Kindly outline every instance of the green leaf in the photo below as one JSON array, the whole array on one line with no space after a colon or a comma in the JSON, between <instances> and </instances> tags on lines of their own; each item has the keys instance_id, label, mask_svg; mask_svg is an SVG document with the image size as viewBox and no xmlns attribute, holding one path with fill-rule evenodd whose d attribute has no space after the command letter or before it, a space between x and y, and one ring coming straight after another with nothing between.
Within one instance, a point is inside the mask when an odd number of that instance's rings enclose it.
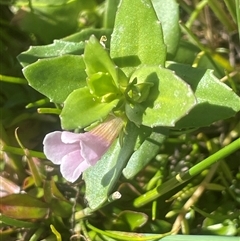
<instances>
[{"instance_id":1,"label":"green leaf","mask_svg":"<svg viewBox=\"0 0 240 241\"><path fill-rule=\"evenodd\" d=\"M54 57L60 56L68 54L79 55L83 53L83 51L85 43L83 42L76 43L72 42L69 42L61 40L53 40L55 41L51 44L43 46L31 46L28 50L23 52L17 57L22 66L25 67L28 65L33 63L40 59Z\"/></svg>"},{"instance_id":2,"label":"green leaf","mask_svg":"<svg viewBox=\"0 0 240 241\"><path fill-rule=\"evenodd\" d=\"M183 78L188 84L190 84L194 92L198 102L190 112L187 116L184 117L176 123L176 128L187 128L207 126L211 124L216 121L228 118L234 116L240 109L240 98L226 85L218 80L213 74L211 70L200 69L192 68L191 66L179 64L170 64L168 68L174 70L176 74Z\"/></svg>"},{"instance_id":3,"label":"green leaf","mask_svg":"<svg viewBox=\"0 0 240 241\"><path fill-rule=\"evenodd\" d=\"M116 86L118 86L118 76L115 64L114 64L109 55L100 43L98 39L97 40L95 36L91 36L89 40L86 44L86 45L83 58L86 65L86 71L88 76L90 76L99 72L108 73L110 74Z\"/></svg>"},{"instance_id":4,"label":"green leaf","mask_svg":"<svg viewBox=\"0 0 240 241\"><path fill-rule=\"evenodd\" d=\"M72 208L73 210L72 204L66 201L61 200L54 198L53 198L50 203L50 208L53 213L54 211L54 214L61 217L68 218L72 215Z\"/></svg>"},{"instance_id":5,"label":"green leaf","mask_svg":"<svg viewBox=\"0 0 240 241\"><path fill-rule=\"evenodd\" d=\"M49 210L48 209L48 205L45 203L26 194L13 194L1 198L0 206L0 210L2 214L11 218L18 219L40 219L44 218L47 214Z\"/></svg>"},{"instance_id":6,"label":"green leaf","mask_svg":"<svg viewBox=\"0 0 240 241\"><path fill-rule=\"evenodd\" d=\"M59 103L63 103L67 97L73 90L77 89L86 85L86 80L85 65L82 56L67 55L54 58L44 59L38 61L28 66L23 69L23 73L26 78L31 86L38 91L43 94L47 96L52 102Z\"/></svg>"},{"instance_id":7,"label":"green leaf","mask_svg":"<svg viewBox=\"0 0 240 241\"><path fill-rule=\"evenodd\" d=\"M116 99L108 103L102 103L90 93L89 88L85 87L76 90L71 93L68 97L64 103L63 109L60 115L61 120L62 128L68 130L70 129L83 128L97 121L104 119L109 113L117 104L119 100Z\"/></svg>"},{"instance_id":8,"label":"green leaf","mask_svg":"<svg viewBox=\"0 0 240 241\"><path fill-rule=\"evenodd\" d=\"M18 18L18 23L23 30L29 33L33 34L44 43L50 43L54 39L58 39L73 33L77 30L78 21L78 17L80 10L80 1L76 0L71 1L67 0L60 1L46 1L42 2L38 1L31 1L31 10L29 7L29 3L16 14L16 18Z\"/></svg>"},{"instance_id":9,"label":"green leaf","mask_svg":"<svg viewBox=\"0 0 240 241\"><path fill-rule=\"evenodd\" d=\"M138 133L138 129L133 123L129 123L126 128L126 135L123 142L122 147L117 139L107 152L96 165L86 170L83 174L83 179L85 180L86 186L85 197L88 202L89 207L94 210L100 207L107 200L120 176L125 165L133 151L137 137Z\"/></svg>"},{"instance_id":10,"label":"green leaf","mask_svg":"<svg viewBox=\"0 0 240 241\"><path fill-rule=\"evenodd\" d=\"M129 160L126 167L123 170L123 174L125 178L129 179L133 177L147 165L158 153L160 149L168 134L168 129L164 128L159 133L155 132L152 132L152 133L133 154Z\"/></svg>"},{"instance_id":11,"label":"green leaf","mask_svg":"<svg viewBox=\"0 0 240 241\"><path fill-rule=\"evenodd\" d=\"M239 241L239 239L240 238L231 236L209 235L185 235L181 234L179 235L171 235L164 237L160 240L158 241L193 241L194 238L194 241Z\"/></svg>"},{"instance_id":12,"label":"green leaf","mask_svg":"<svg viewBox=\"0 0 240 241\"><path fill-rule=\"evenodd\" d=\"M227 235L232 236L237 235L238 231L236 225L236 224L233 220L227 219L220 223L213 219L207 218L206 218L203 223L203 231L206 233L214 235Z\"/></svg>"},{"instance_id":13,"label":"green leaf","mask_svg":"<svg viewBox=\"0 0 240 241\"><path fill-rule=\"evenodd\" d=\"M170 56L174 56L177 49L180 37L179 18L179 8L177 3L176 0L167 0L169 1L163 0L152 0L152 3L155 10L158 18L162 25L164 41L167 47L167 52Z\"/></svg>"},{"instance_id":14,"label":"green leaf","mask_svg":"<svg viewBox=\"0 0 240 241\"><path fill-rule=\"evenodd\" d=\"M137 70L132 74L131 79L132 81L136 78L138 83L147 82L153 83L154 85L150 90L149 96L147 100L141 104L135 103L137 104L127 103L126 106L126 113L129 119L134 122L138 125L142 124L150 127L161 126L174 126L177 121L188 113L190 110L196 103L195 97L189 85L177 76L171 71L157 66L153 66L149 67L145 66Z\"/></svg>"},{"instance_id":15,"label":"green leaf","mask_svg":"<svg viewBox=\"0 0 240 241\"><path fill-rule=\"evenodd\" d=\"M4 224L16 227L25 228L35 228L39 227L39 224L37 223L31 222L33 221L29 222L24 221L11 218L8 217L2 214L0 216L1 223L1 227L3 222Z\"/></svg>"},{"instance_id":16,"label":"green leaf","mask_svg":"<svg viewBox=\"0 0 240 241\"><path fill-rule=\"evenodd\" d=\"M121 94L117 88L116 85L114 85L112 77L107 73L98 72L98 73L91 75L92 76L87 79L88 84L91 94L95 95L97 97L101 97L104 102L110 98L110 99L114 99L117 98L118 93L119 95Z\"/></svg>"},{"instance_id":17,"label":"green leaf","mask_svg":"<svg viewBox=\"0 0 240 241\"><path fill-rule=\"evenodd\" d=\"M223 61L219 62L219 57L222 57L217 53L213 55L205 54L198 56L197 64L197 68L202 69L209 69L213 70L214 74L217 78L222 78L226 75L226 71L230 72L234 70L226 58L221 60ZM226 62L225 63L225 64L222 63ZM181 61L180 63L182 63Z\"/></svg>"},{"instance_id":18,"label":"green leaf","mask_svg":"<svg viewBox=\"0 0 240 241\"><path fill-rule=\"evenodd\" d=\"M148 217L145 213L132 211L130 210L124 210L118 215L114 224L117 225L118 229L122 229L125 230L126 228L132 231L136 230L136 229L141 227L148 221Z\"/></svg>"},{"instance_id":19,"label":"green leaf","mask_svg":"<svg viewBox=\"0 0 240 241\"><path fill-rule=\"evenodd\" d=\"M30 46L30 48L26 51L22 52L17 58L21 65L24 67L35 62L40 59L47 58L56 57L68 54L75 55L79 55L83 54L85 45L85 40L88 40L93 33L99 40L102 36L106 36L108 40L109 39L110 39L110 33L113 31L109 29L94 29L88 28L67 37L61 40L54 40L52 44L40 46ZM109 45L110 40L108 41L106 42L106 46L110 46Z\"/></svg>"},{"instance_id":20,"label":"green leaf","mask_svg":"<svg viewBox=\"0 0 240 241\"><path fill-rule=\"evenodd\" d=\"M166 56L166 47L163 40L163 35L160 23L159 22L150 0L122 0L116 15L115 25L111 40L110 55L121 69L122 68L126 75L129 75L138 65L164 65Z\"/></svg>"},{"instance_id":21,"label":"green leaf","mask_svg":"<svg viewBox=\"0 0 240 241\"><path fill-rule=\"evenodd\" d=\"M106 8L104 16L103 25L106 28L114 28L115 17L118 5L119 5L120 0L107 0L105 4L106 4Z\"/></svg>"},{"instance_id":22,"label":"green leaf","mask_svg":"<svg viewBox=\"0 0 240 241\"><path fill-rule=\"evenodd\" d=\"M196 46L191 43L192 42L186 42L188 41L181 40L178 47L177 51L174 57L174 62L178 62L179 63L192 65L196 57L196 56L200 51L200 49Z\"/></svg>"},{"instance_id":23,"label":"green leaf","mask_svg":"<svg viewBox=\"0 0 240 241\"><path fill-rule=\"evenodd\" d=\"M240 0L235 0L236 10L237 22L238 30L238 34L240 40L240 6L239 8L240 4Z\"/></svg>"}]
</instances>

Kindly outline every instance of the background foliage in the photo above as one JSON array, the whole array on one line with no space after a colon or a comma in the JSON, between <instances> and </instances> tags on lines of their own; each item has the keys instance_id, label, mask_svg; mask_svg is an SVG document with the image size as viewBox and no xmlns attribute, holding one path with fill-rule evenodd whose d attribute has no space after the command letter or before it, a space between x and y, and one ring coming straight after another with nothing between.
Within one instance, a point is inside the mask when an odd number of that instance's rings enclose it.
<instances>
[{"instance_id":1,"label":"background foliage","mask_svg":"<svg viewBox=\"0 0 240 241\"><path fill-rule=\"evenodd\" d=\"M170 232L181 235L164 237L163 240L209 239L206 235L212 235L211 239L237 240L240 233L239 205L240 199L240 161L239 143L240 131L239 112L240 76L239 71L240 51L239 47L240 7L238 0L167 1L134 1L134 12L125 0L115 19L119 0L100 1L94 0L57 1L53 0L11 1L1 1L0 16L0 68L1 174L1 240L158 240ZM76 109L72 108L75 96L87 96L83 80L98 71L98 64L102 61L104 70L112 76L116 75L111 64L112 59L132 82L136 78L143 81L148 74L154 72L163 81L164 93L155 103L161 103L172 94L172 89L180 89L178 97L194 93L194 97L188 99L189 108L181 110L181 104L174 98L168 99L161 115L146 108L147 118L137 115L145 106L137 98L134 108L126 104L127 117L135 124L145 124L140 130L131 122L127 127L127 135L122 146L117 141L94 168L84 173L84 180L71 185L61 177L58 167L52 165L42 154L42 140L47 133L62 127L66 129L81 128L101 118L89 115L84 119L76 114ZM103 116L118 104L115 100L104 105ZM106 35L105 49L93 38L86 44L92 34L99 40ZM154 10L149 14L143 8L143 2L152 4ZM104 180L106 172L116 165L118 171ZM195 102L195 96L199 103L191 109L190 115L185 115ZM185 88L179 77L191 86L191 90ZM163 32L156 23L157 18L162 24ZM92 108L92 104L82 107L84 111ZM179 173L183 174L180 183L176 178ZM138 56L142 65L131 56ZM66 79L71 80L63 91ZM171 79L176 79L176 86L172 85ZM120 34L123 26L127 34ZM63 112L62 103L67 99ZM151 65L162 65L160 69ZM62 123L57 115L61 113Z\"/></svg>"}]
</instances>

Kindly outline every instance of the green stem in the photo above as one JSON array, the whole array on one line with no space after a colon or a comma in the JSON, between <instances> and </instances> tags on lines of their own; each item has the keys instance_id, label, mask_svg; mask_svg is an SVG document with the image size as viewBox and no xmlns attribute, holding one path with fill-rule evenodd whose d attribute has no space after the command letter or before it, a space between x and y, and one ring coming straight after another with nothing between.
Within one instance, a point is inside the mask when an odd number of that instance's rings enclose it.
<instances>
[{"instance_id":1,"label":"green stem","mask_svg":"<svg viewBox=\"0 0 240 241\"><path fill-rule=\"evenodd\" d=\"M185 216L188 211L189 211L190 207L195 205L195 204L199 199L202 195L206 188L206 185L210 182L214 175L218 167L219 163L216 163L216 164L212 166L204 179L198 186L192 194L190 198L188 200L184 205L181 210L172 227L172 230L179 230L179 229L182 225L182 232L182 233L186 234L190 234L184 232L188 230L183 230L185 228L187 228L188 228L187 223L184 222L184 219L186 222ZM185 223L186 225L184 228L184 225Z\"/></svg>"},{"instance_id":2,"label":"green stem","mask_svg":"<svg viewBox=\"0 0 240 241\"><path fill-rule=\"evenodd\" d=\"M61 235L55 227L51 224L50 227L52 232L55 234L57 241L62 241L62 239Z\"/></svg>"},{"instance_id":3,"label":"green stem","mask_svg":"<svg viewBox=\"0 0 240 241\"><path fill-rule=\"evenodd\" d=\"M27 110L29 108L38 107L49 103L50 102L48 98L43 98L45 99L41 99L37 101L27 104L26 106Z\"/></svg>"},{"instance_id":4,"label":"green stem","mask_svg":"<svg viewBox=\"0 0 240 241\"><path fill-rule=\"evenodd\" d=\"M199 2L195 8L186 24L187 27L190 28L191 28L192 25L194 21L197 17L203 8L207 5L208 1L209 0L204 0L200 2Z\"/></svg>"},{"instance_id":5,"label":"green stem","mask_svg":"<svg viewBox=\"0 0 240 241\"><path fill-rule=\"evenodd\" d=\"M165 237L159 241L193 241L239 241L239 237L226 236L214 235L185 235L181 234L179 235L173 235Z\"/></svg>"},{"instance_id":6,"label":"green stem","mask_svg":"<svg viewBox=\"0 0 240 241\"><path fill-rule=\"evenodd\" d=\"M240 138L238 138L238 139L228 145L212 155L191 168L188 172L180 173L173 178L167 181L160 186L140 196L134 200L133 205L138 208L156 199L166 193L185 182L189 180L193 177L200 173L204 170L208 168L213 164L222 159L226 157L239 149L240 149Z\"/></svg>"},{"instance_id":7,"label":"green stem","mask_svg":"<svg viewBox=\"0 0 240 241\"><path fill-rule=\"evenodd\" d=\"M237 202L237 197L234 192L230 187L230 186L225 177L223 174L223 173L220 172L219 175L221 181L226 188L226 189L229 194L233 199L234 200Z\"/></svg>"},{"instance_id":8,"label":"green stem","mask_svg":"<svg viewBox=\"0 0 240 241\"><path fill-rule=\"evenodd\" d=\"M26 158L34 180L36 186L39 187L42 185L42 180L37 168L37 167L34 161L29 152L29 150L24 147L20 140L18 136L17 129L18 131L18 127L15 131L15 137L18 143L22 150L24 150Z\"/></svg>"},{"instance_id":9,"label":"green stem","mask_svg":"<svg viewBox=\"0 0 240 241\"><path fill-rule=\"evenodd\" d=\"M234 1L230 0L224 0L225 3L235 23L237 23L237 15L236 17L237 12L236 12L238 4L237 6L236 3Z\"/></svg>"},{"instance_id":10,"label":"green stem","mask_svg":"<svg viewBox=\"0 0 240 241\"><path fill-rule=\"evenodd\" d=\"M82 210L76 212L75 215L75 220L79 220L91 215L100 208L100 207L96 208L97 209L92 209L88 207L84 209L80 209ZM108 199L108 203L107 201L104 205L101 205L101 207L101 208L109 204L110 203L120 199L121 198L121 194L117 191L113 193L114 194L109 195Z\"/></svg>"},{"instance_id":11,"label":"green stem","mask_svg":"<svg viewBox=\"0 0 240 241\"><path fill-rule=\"evenodd\" d=\"M240 37L240 0L235 0L236 10L237 21L238 29L239 39Z\"/></svg>"},{"instance_id":12,"label":"green stem","mask_svg":"<svg viewBox=\"0 0 240 241\"><path fill-rule=\"evenodd\" d=\"M3 157L6 163L7 162L8 162L18 176L20 180L23 180L25 177L25 172L24 168L22 164L22 162L20 162L18 158L14 155L12 155L16 153L10 152L6 153L3 153ZM0 153L5 152L4 147L8 147L8 145L9 141L8 136L1 122L0 123Z\"/></svg>"},{"instance_id":13,"label":"green stem","mask_svg":"<svg viewBox=\"0 0 240 241\"><path fill-rule=\"evenodd\" d=\"M180 23L180 26L182 30L188 37L190 42L196 45L201 49L203 53L199 52L201 53L197 54L201 56L199 57L203 57L200 55L206 55L206 56L214 67L214 68L220 76L221 75L221 71L220 67L215 63L217 63L223 67L228 71L231 72L234 70L232 66L230 65L228 60L225 59L225 58L206 47L201 43L200 42L198 38L192 33L190 29L185 26L184 24Z\"/></svg>"},{"instance_id":14,"label":"green stem","mask_svg":"<svg viewBox=\"0 0 240 241\"><path fill-rule=\"evenodd\" d=\"M233 24L232 20L231 22L228 16L224 10L221 6L221 1L217 0L209 0L208 3L208 4L219 20L225 26L229 32L236 30L236 28L235 24Z\"/></svg>"},{"instance_id":15,"label":"green stem","mask_svg":"<svg viewBox=\"0 0 240 241\"><path fill-rule=\"evenodd\" d=\"M11 83L20 84L28 84L27 80L23 78L15 77L10 76L0 75L0 81Z\"/></svg>"},{"instance_id":16,"label":"green stem","mask_svg":"<svg viewBox=\"0 0 240 241\"><path fill-rule=\"evenodd\" d=\"M185 0L177 0L177 2L186 13L190 15L193 11L193 10L188 4L183 1Z\"/></svg>"},{"instance_id":17,"label":"green stem","mask_svg":"<svg viewBox=\"0 0 240 241\"><path fill-rule=\"evenodd\" d=\"M240 138L239 138L230 144L224 147L220 150L196 165L192 167L189 171L190 176L192 177L198 174L204 170L221 159L223 159L232 153L240 149Z\"/></svg>"},{"instance_id":18,"label":"green stem","mask_svg":"<svg viewBox=\"0 0 240 241\"><path fill-rule=\"evenodd\" d=\"M228 219L233 220L239 217L240 213L239 209L238 211L237 209L236 212L226 215L214 213L214 214L211 213L210 215L208 212L204 211L199 208L195 206L192 206L191 208L202 215L202 216L206 218L206 217L210 219L218 220L220 222L224 222L224 220Z\"/></svg>"},{"instance_id":19,"label":"green stem","mask_svg":"<svg viewBox=\"0 0 240 241\"><path fill-rule=\"evenodd\" d=\"M0 147L0 151L1 151L14 154L24 156L22 155L26 155L26 150L19 148L6 145L1 145ZM28 150L28 152L31 156L40 158L45 159L46 159L46 157L42 152L32 151Z\"/></svg>"},{"instance_id":20,"label":"green stem","mask_svg":"<svg viewBox=\"0 0 240 241\"><path fill-rule=\"evenodd\" d=\"M40 227L40 229L39 227L31 237L29 240L30 241L35 241L39 240L39 239L43 233L44 232L44 228L42 227Z\"/></svg>"},{"instance_id":21,"label":"green stem","mask_svg":"<svg viewBox=\"0 0 240 241\"><path fill-rule=\"evenodd\" d=\"M149 191L142 195L138 197L134 200L133 205L137 208L138 208L145 205L150 202L156 199L164 194L168 192L172 189L178 186L184 182L179 181L176 177L173 178L167 181L160 186L155 188L155 189Z\"/></svg>"},{"instance_id":22,"label":"green stem","mask_svg":"<svg viewBox=\"0 0 240 241\"><path fill-rule=\"evenodd\" d=\"M80 221L81 229L85 239L87 240L85 241L91 241L91 240L88 233L87 229L84 222L83 221L83 220Z\"/></svg>"},{"instance_id":23,"label":"green stem","mask_svg":"<svg viewBox=\"0 0 240 241\"><path fill-rule=\"evenodd\" d=\"M38 108L38 113L41 114L54 114L59 115L61 112L61 110L56 108Z\"/></svg>"}]
</instances>

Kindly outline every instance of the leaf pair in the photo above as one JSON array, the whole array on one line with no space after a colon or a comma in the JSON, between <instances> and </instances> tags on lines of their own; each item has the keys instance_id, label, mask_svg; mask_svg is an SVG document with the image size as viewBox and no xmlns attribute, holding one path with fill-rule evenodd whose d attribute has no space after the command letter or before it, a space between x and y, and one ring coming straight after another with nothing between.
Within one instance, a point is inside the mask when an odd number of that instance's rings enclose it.
<instances>
[{"instance_id":1,"label":"leaf pair","mask_svg":"<svg viewBox=\"0 0 240 241\"><path fill-rule=\"evenodd\" d=\"M28 80L30 85L48 97L52 102L59 103L65 103L61 114L62 128L67 129L83 128L98 120L105 118L108 114L118 103L119 89L118 79L119 77L119 70L115 66L104 49L96 38L93 35L86 44L84 55L80 56L66 55L59 57L40 60L25 67L23 71L25 76ZM124 79L124 74L120 74L121 80L126 82ZM113 96L111 99L111 93Z\"/></svg>"}]
</instances>

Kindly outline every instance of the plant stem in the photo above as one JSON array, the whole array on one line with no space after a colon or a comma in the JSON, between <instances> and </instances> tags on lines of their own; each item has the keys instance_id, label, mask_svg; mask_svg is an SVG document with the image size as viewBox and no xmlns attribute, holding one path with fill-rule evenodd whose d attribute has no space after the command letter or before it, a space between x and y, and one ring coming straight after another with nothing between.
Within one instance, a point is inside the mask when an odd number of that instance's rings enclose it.
<instances>
[{"instance_id":1,"label":"plant stem","mask_svg":"<svg viewBox=\"0 0 240 241\"><path fill-rule=\"evenodd\" d=\"M199 2L195 8L186 24L187 29L188 28L192 28L191 27L195 19L197 19L198 16L201 10L207 5L208 1L209 0L204 0L200 2Z\"/></svg>"},{"instance_id":2,"label":"plant stem","mask_svg":"<svg viewBox=\"0 0 240 241\"><path fill-rule=\"evenodd\" d=\"M61 112L61 110L56 108L38 108L38 110L37 110L39 114L54 114L59 115Z\"/></svg>"},{"instance_id":3,"label":"plant stem","mask_svg":"<svg viewBox=\"0 0 240 241\"><path fill-rule=\"evenodd\" d=\"M219 20L226 28L229 32L236 30L236 27L233 22L231 22L228 16L224 10L221 6L221 1L215 0L209 0L208 3L208 4L215 14Z\"/></svg>"},{"instance_id":4,"label":"plant stem","mask_svg":"<svg viewBox=\"0 0 240 241\"><path fill-rule=\"evenodd\" d=\"M24 156L26 154L26 150L19 148L6 145L1 145L0 147L0 151L1 151L13 154ZM46 159L46 157L42 152L32 151L28 150L28 152L29 152L31 156L40 158L45 159Z\"/></svg>"},{"instance_id":5,"label":"plant stem","mask_svg":"<svg viewBox=\"0 0 240 241\"><path fill-rule=\"evenodd\" d=\"M0 123L0 154L3 158L3 161L12 167L15 172L18 176L19 179L22 180L25 178L25 171L23 166L21 162L19 162L19 159L14 155L12 155L17 153L15 153L10 151L8 152L4 149L8 147L9 147L8 144L9 143L8 136L1 122ZM16 149L20 149L21 150L20 148L16 148Z\"/></svg>"},{"instance_id":6,"label":"plant stem","mask_svg":"<svg viewBox=\"0 0 240 241\"><path fill-rule=\"evenodd\" d=\"M11 83L20 84L28 84L27 80L23 78L15 77L10 76L0 75L0 81Z\"/></svg>"},{"instance_id":7,"label":"plant stem","mask_svg":"<svg viewBox=\"0 0 240 241\"><path fill-rule=\"evenodd\" d=\"M198 174L213 164L221 159L223 159L227 156L240 149L240 138L239 138L230 144L222 148L222 149L215 153L210 156L201 162L191 168L189 171L190 176L192 177Z\"/></svg>"},{"instance_id":8,"label":"plant stem","mask_svg":"<svg viewBox=\"0 0 240 241\"><path fill-rule=\"evenodd\" d=\"M172 227L172 231L176 234L175 230L177 230L177 232L182 225L181 224L184 220L184 218L189 209L196 203L205 190L206 188L206 186L210 181L214 175L217 169L219 163L215 163L217 164L213 165L205 178L200 184L193 194L184 205L181 211L181 212L176 219Z\"/></svg>"},{"instance_id":9,"label":"plant stem","mask_svg":"<svg viewBox=\"0 0 240 241\"><path fill-rule=\"evenodd\" d=\"M181 173L180 173L173 178L167 181L160 186L159 186L152 190L138 197L134 200L133 205L138 208L154 200L173 189L178 186L189 180L204 170L208 168L213 164L222 159L226 157L239 149L240 149L240 138L238 138L238 139L231 143L227 146L223 148L209 157L205 159L201 162L189 169L191 170Z\"/></svg>"}]
</instances>

